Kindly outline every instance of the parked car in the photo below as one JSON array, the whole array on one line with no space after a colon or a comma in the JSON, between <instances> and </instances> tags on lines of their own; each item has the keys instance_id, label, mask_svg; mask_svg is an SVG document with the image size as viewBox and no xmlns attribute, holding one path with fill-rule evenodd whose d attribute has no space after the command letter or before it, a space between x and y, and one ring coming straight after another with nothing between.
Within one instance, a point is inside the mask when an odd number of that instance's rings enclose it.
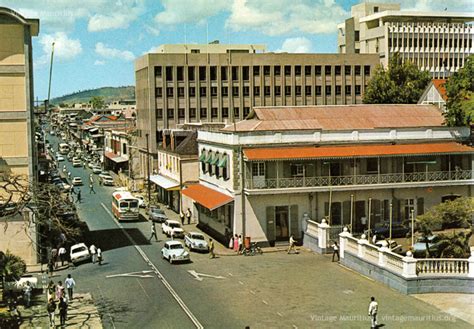
<instances>
[{"instance_id":1,"label":"parked car","mask_svg":"<svg viewBox=\"0 0 474 329\"><path fill-rule=\"evenodd\" d=\"M173 262L182 261L190 261L190 255L185 249L182 243L178 241L172 240L173 241L169 241L165 242L164 246L161 251L162 252L162 256L163 258L168 260L172 265Z\"/></svg>"},{"instance_id":2,"label":"parked car","mask_svg":"<svg viewBox=\"0 0 474 329\"><path fill-rule=\"evenodd\" d=\"M57 155L56 158L57 161L60 162L65 161L65 158L61 155Z\"/></svg>"},{"instance_id":3,"label":"parked car","mask_svg":"<svg viewBox=\"0 0 474 329\"><path fill-rule=\"evenodd\" d=\"M148 211L149 219L152 220L154 222L163 223L168 219L164 211L161 209L155 206L151 206L149 212Z\"/></svg>"},{"instance_id":4,"label":"parked car","mask_svg":"<svg viewBox=\"0 0 474 329\"><path fill-rule=\"evenodd\" d=\"M426 253L426 243L423 237L419 237L413 247L413 255L416 257L425 257ZM432 235L427 238L429 251L432 253L436 253L438 250L438 244L440 241L439 236L435 235Z\"/></svg>"},{"instance_id":5,"label":"parked car","mask_svg":"<svg viewBox=\"0 0 474 329\"><path fill-rule=\"evenodd\" d=\"M76 176L76 178L75 176L72 180L72 185L77 186L83 185L82 179L81 178Z\"/></svg>"},{"instance_id":6,"label":"parked car","mask_svg":"<svg viewBox=\"0 0 474 329\"><path fill-rule=\"evenodd\" d=\"M385 222L381 224L383 225L377 226L371 230L371 236L376 235L378 239L382 239L389 238L390 236L390 224ZM392 223L392 238L405 238L410 231L410 228L400 223Z\"/></svg>"},{"instance_id":7,"label":"parked car","mask_svg":"<svg viewBox=\"0 0 474 329\"><path fill-rule=\"evenodd\" d=\"M389 240L380 240L375 243L375 245L378 247L382 247L382 246L386 241L388 244L387 246L392 252L397 253L401 253L402 251L402 246L397 243L397 242L393 240L387 241Z\"/></svg>"},{"instance_id":8,"label":"parked car","mask_svg":"<svg viewBox=\"0 0 474 329\"><path fill-rule=\"evenodd\" d=\"M138 201L139 203L139 207L142 208L146 208L146 203L144 197L141 195L134 195L134 197L135 197L140 201Z\"/></svg>"},{"instance_id":9,"label":"parked car","mask_svg":"<svg viewBox=\"0 0 474 329\"><path fill-rule=\"evenodd\" d=\"M114 186L114 181L112 177L110 176L104 176L99 178L102 184L102 185L107 186Z\"/></svg>"},{"instance_id":10,"label":"parked car","mask_svg":"<svg viewBox=\"0 0 474 329\"><path fill-rule=\"evenodd\" d=\"M100 166L94 165L92 168L92 172L96 174L97 174L101 173L102 169Z\"/></svg>"},{"instance_id":11,"label":"parked car","mask_svg":"<svg viewBox=\"0 0 474 329\"><path fill-rule=\"evenodd\" d=\"M72 264L76 264L83 261L89 260L91 256L90 255L89 250L85 244L83 243L79 243L72 246L71 245L70 252L70 257Z\"/></svg>"},{"instance_id":12,"label":"parked car","mask_svg":"<svg viewBox=\"0 0 474 329\"><path fill-rule=\"evenodd\" d=\"M33 290L39 289L42 287L38 285L38 278L32 275L27 274L22 276L17 280L13 281L5 281L3 289L5 291L13 291L18 292L23 291L26 285L26 282L29 282Z\"/></svg>"},{"instance_id":13,"label":"parked car","mask_svg":"<svg viewBox=\"0 0 474 329\"><path fill-rule=\"evenodd\" d=\"M80 167L82 166L82 162L79 160L73 160L72 164L74 168L75 167Z\"/></svg>"},{"instance_id":14,"label":"parked car","mask_svg":"<svg viewBox=\"0 0 474 329\"><path fill-rule=\"evenodd\" d=\"M185 235L185 240L184 238L185 245L190 249L188 250L206 251L206 253L209 249L208 244L203 234L196 232L190 232Z\"/></svg>"},{"instance_id":15,"label":"parked car","mask_svg":"<svg viewBox=\"0 0 474 329\"><path fill-rule=\"evenodd\" d=\"M184 236L184 231L181 227L181 224L177 221L167 219L162 225L162 233L174 238L183 238Z\"/></svg>"},{"instance_id":16,"label":"parked car","mask_svg":"<svg viewBox=\"0 0 474 329\"><path fill-rule=\"evenodd\" d=\"M93 168L98 166L95 162L91 161L89 161L87 165L90 169L94 169ZM100 170L102 170L101 167Z\"/></svg>"}]
</instances>

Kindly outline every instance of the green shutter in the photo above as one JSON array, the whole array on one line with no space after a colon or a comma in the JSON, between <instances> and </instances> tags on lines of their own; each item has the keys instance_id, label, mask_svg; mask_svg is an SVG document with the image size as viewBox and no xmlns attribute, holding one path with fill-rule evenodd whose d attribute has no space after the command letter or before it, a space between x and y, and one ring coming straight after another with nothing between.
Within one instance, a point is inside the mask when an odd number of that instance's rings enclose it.
<instances>
[{"instance_id":1,"label":"green shutter","mask_svg":"<svg viewBox=\"0 0 474 329\"><path fill-rule=\"evenodd\" d=\"M218 161L219 163L219 158L216 154L211 161L210 164L213 165L217 165Z\"/></svg>"},{"instance_id":2,"label":"green shutter","mask_svg":"<svg viewBox=\"0 0 474 329\"><path fill-rule=\"evenodd\" d=\"M227 156L223 156L221 160L219 161L217 165L218 165L218 167L222 168L226 167L227 163Z\"/></svg>"},{"instance_id":3,"label":"green shutter","mask_svg":"<svg viewBox=\"0 0 474 329\"><path fill-rule=\"evenodd\" d=\"M211 153L209 153L206 158L204 162L208 163L212 163L211 162L213 158L213 154Z\"/></svg>"},{"instance_id":4,"label":"green shutter","mask_svg":"<svg viewBox=\"0 0 474 329\"><path fill-rule=\"evenodd\" d=\"M199 161L205 161L206 157L206 155L203 151L203 154L202 152L199 158Z\"/></svg>"}]
</instances>

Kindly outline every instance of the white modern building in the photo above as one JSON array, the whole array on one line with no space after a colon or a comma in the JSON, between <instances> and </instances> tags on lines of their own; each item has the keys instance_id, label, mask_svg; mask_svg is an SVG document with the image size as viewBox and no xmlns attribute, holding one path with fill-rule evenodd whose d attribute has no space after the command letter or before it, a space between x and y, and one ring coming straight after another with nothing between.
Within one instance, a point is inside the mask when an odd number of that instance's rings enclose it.
<instances>
[{"instance_id":1,"label":"white modern building","mask_svg":"<svg viewBox=\"0 0 474 329\"><path fill-rule=\"evenodd\" d=\"M307 218L319 220L326 217L331 226L350 226L355 233L367 229L367 220L372 221L372 225L389 219L391 210L394 222L402 222L445 200L474 195L474 148L461 143L470 137L469 127L445 127L442 113L433 105L360 105L324 106L256 107L247 119L217 131L198 131L198 141L200 166L199 184L189 186L182 191L186 204L193 204L192 208L201 226L217 239L223 241L231 234L243 234L256 241L271 245L279 241L287 241L290 235L301 238Z\"/></svg>"},{"instance_id":2,"label":"white modern building","mask_svg":"<svg viewBox=\"0 0 474 329\"><path fill-rule=\"evenodd\" d=\"M474 53L473 39L474 35L474 28L472 24L474 20L474 12L426 12L400 11L400 4L369 3L365 2L352 7L351 17L343 23L338 25L338 53L344 53L379 54L381 63L386 67L391 56L398 52L403 60L410 60L423 70L429 71L434 78L446 78L463 66L468 56Z\"/></svg>"}]
</instances>

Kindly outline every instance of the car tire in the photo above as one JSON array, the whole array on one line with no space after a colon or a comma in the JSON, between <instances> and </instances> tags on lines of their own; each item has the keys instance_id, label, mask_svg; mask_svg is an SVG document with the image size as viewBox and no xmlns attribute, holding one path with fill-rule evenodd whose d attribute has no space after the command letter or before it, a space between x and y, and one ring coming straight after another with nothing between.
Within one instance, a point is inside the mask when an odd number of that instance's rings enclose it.
<instances>
[{"instance_id":1,"label":"car tire","mask_svg":"<svg viewBox=\"0 0 474 329\"><path fill-rule=\"evenodd\" d=\"M168 259L170 264L173 264L173 261L171 256L170 255L169 259Z\"/></svg>"}]
</instances>

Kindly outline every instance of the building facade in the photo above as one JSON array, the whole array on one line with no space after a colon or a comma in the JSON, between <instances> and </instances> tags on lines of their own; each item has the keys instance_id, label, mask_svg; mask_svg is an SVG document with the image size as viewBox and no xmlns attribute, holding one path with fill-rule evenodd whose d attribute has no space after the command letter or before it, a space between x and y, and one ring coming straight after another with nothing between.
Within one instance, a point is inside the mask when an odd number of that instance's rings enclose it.
<instances>
[{"instance_id":1,"label":"building facade","mask_svg":"<svg viewBox=\"0 0 474 329\"><path fill-rule=\"evenodd\" d=\"M449 12L422 12L400 11L400 4L369 3L365 2L352 7L351 17L343 23L338 25L338 53L344 53L379 54L381 64L386 67L393 54L398 53L403 60L408 60L416 64L419 68L430 72L434 78L445 78L451 75L463 66L468 56L474 53L473 39L474 35L474 28L471 24L474 20L474 13L470 12L457 13Z\"/></svg>"},{"instance_id":2,"label":"building facade","mask_svg":"<svg viewBox=\"0 0 474 329\"><path fill-rule=\"evenodd\" d=\"M443 201L458 196L474 196L474 148L461 143L469 138L469 127L443 127L444 119L440 111L432 105L354 105L352 106L257 107L248 119L218 131L200 131L198 135L200 168L199 184L190 186L183 190L183 195L192 203L200 225L206 229L217 239L225 241L229 234L244 234L259 242L271 245L280 241L287 241L290 235L301 238L307 217L318 221L325 217L332 226L349 226L353 232L362 232L369 224L375 225L392 217L394 222L402 223Z\"/></svg>"}]
</instances>

